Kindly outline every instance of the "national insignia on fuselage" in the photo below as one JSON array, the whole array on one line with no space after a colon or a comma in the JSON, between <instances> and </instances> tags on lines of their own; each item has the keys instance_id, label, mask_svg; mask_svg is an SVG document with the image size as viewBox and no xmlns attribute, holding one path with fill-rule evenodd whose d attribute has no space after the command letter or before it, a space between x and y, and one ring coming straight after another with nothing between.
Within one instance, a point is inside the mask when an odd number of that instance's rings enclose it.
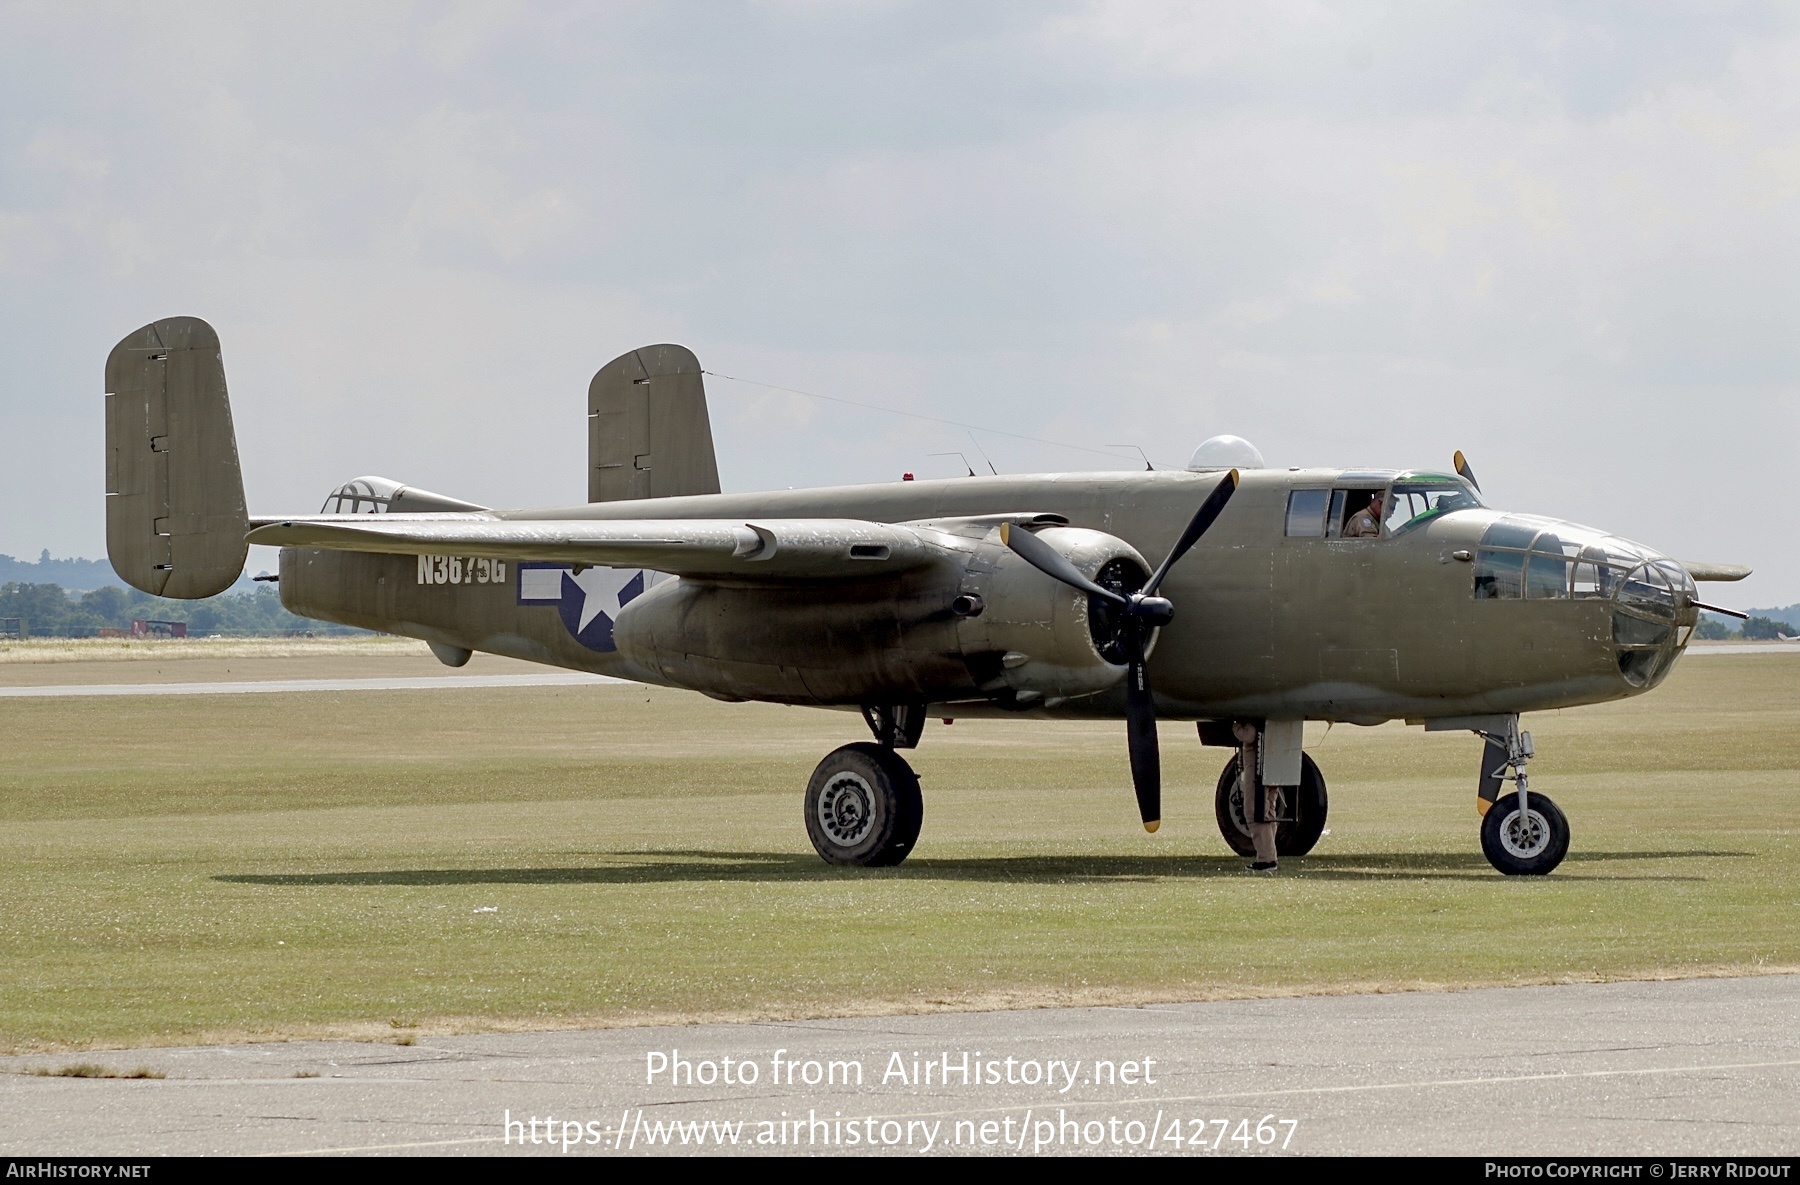
<instances>
[{"instance_id":1,"label":"national insignia on fuselage","mask_svg":"<svg viewBox=\"0 0 1800 1185\"><path fill-rule=\"evenodd\" d=\"M623 607L667 575L640 569L619 569L597 566L584 567L578 572L569 564L525 563L517 565L519 605L554 605L566 629L583 647L600 652L614 652L617 648L613 638L613 625Z\"/></svg>"}]
</instances>

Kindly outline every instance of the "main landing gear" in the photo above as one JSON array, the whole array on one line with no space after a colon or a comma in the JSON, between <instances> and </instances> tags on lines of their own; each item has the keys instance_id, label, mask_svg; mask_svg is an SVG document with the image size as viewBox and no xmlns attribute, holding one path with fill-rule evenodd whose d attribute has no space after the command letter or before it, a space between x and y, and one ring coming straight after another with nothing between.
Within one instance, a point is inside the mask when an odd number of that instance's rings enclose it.
<instances>
[{"instance_id":1,"label":"main landing gear","mask_svg":"<svg viewBox=\"0 0 1800 1185\"><path fill-rule=\"evenodd\" d=\"M878 743L851 743L832 752L816 767L806 790L804 813L807 832L817 852L828 864L885 868L899 864L911 851L922 827L923 805L918 776L895 749L916 747L925 722L924 703L866 707L863 713Z\"/></svg>"},{"instance_id":2,"label":"main landing gear","mask_svg":"<svg viewBox=\"0 0 1800 1185\"><path fill-rule=\"evenodd\" d=\"M1317 766L1309 755L1301 754L1301 785L1283 788L1276 832L1276 851L1280 857L1301 857L1310 852L1322 835L1327 818L1328 800L1326 784ZM1221 835L1237 855L1250 859L1256 855L1244 806L1241 775L1242 753L1232 756L1220 775L1215 792L1215 816Z\"/></svg>"}]
</instances>

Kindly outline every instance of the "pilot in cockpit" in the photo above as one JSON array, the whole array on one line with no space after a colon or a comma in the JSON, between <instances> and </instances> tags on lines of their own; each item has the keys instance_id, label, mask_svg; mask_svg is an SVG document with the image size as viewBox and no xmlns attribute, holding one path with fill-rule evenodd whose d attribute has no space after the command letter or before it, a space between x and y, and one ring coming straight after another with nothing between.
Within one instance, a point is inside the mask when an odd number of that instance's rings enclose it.
<instances>
[{"instance_id":1,"label":"pilot in cockpit","mask_svg":"<svg viewBox=\"0 0 1800 1185\"><path fill-rule=\"evenodd\" d=\"M1341 533L1345 538L1379 537L1386 508L1387 491L1376 491L1368 505L1352 514L1346 521Z\"/></svg>"}]
</instances>

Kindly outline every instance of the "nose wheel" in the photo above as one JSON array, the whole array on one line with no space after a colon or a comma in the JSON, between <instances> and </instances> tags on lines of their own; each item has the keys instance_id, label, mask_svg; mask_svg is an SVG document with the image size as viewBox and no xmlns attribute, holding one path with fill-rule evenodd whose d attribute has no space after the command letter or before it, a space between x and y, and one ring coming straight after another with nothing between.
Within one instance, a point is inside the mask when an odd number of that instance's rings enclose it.
<instances>
[{"instance_id":1,"label":"nose wheel","mask_svg":"<svg viewBox=\"0 0 1800 1185\"><path fill-rule=\"evenodd\" d=\"M918 776L892 749L866 742L847 745L832 752L816 768L807 787L804 810L806 829L815 849L827 863L850 866L878 867L898 865L910 852L922 827L923 807Z\"/></svg>"},{"instance_id":2,"label":"nose wheel","mask_svg":"<svg viewBox=\"0 0 1800 1185\"><path fill-rule=\"evenodd\" d=\"M1544 875L1554 869L1566 855L1570 839L1570 827L1564 814L1548 796L1533 791L1521 811L1519 794L1511 794L1497 801L1482 818L1481 841L1484 854L1496 869L1508 875Z\"/></svg>"}]
</instances>

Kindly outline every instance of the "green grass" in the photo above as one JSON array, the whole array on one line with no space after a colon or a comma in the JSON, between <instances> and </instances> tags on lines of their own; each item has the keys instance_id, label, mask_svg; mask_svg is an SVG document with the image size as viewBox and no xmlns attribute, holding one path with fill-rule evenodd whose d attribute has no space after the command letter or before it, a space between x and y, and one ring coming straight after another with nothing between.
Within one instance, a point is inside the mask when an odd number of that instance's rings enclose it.
<instances>
[{"instance_id":1,"label":"green grass","mask_svg":"<svg viewBox=\"0 0 1800 1185\"><path fill-rule=\"evenodd\" d=\"M1477 740L1404 728L1338 728L1312 749L1332 788L1331 835L1274 880L1249 877L1216 836L1210 790L1227 753L1198 747L1190 726L1165 725L1165 825L1154 837L1138 828L1119 726L1018 721L933 723L914 759L926 789L926 828L916 855L894 871L833 870L813 856L800 821L800 789L820 755L864 733L857 717L618 687L0 701L0 1046L16 1050L336 1033L393 1041L417 1032L701 1017L825 1015L915 1008L1199 998L1223 995L1744 971L1800 966L1800 856L1793 839L1800 766L1800 660L1778 655L1687 659L1664 689L1632 702L1530 718L1539 753L1532 785L1564 806L1576 833L1567 862L1549 879L1502 879L1480 856L1473 805Z\"/></svg>"}]
</instances>

